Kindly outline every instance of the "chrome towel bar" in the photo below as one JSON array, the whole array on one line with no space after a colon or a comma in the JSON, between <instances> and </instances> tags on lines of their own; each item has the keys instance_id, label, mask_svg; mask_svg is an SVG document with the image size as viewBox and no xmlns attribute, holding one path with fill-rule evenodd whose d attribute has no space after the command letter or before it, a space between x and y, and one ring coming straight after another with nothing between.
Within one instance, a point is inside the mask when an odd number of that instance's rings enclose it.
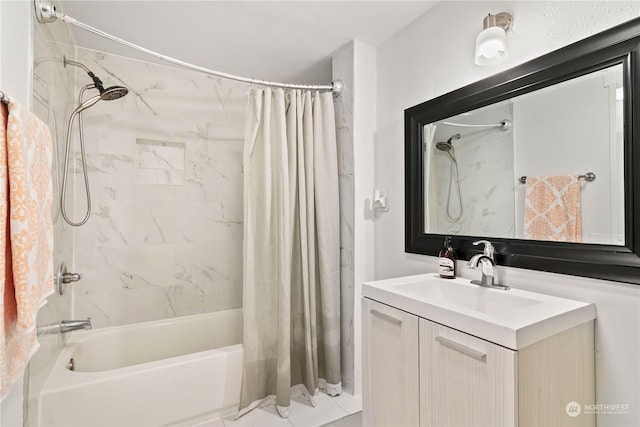
<instances>
[{"instance_id":1,"label":"chrome towel bar","mask_svg":"<svg viewBox=\"0 0 640 427\"><path fill-rule=\"evenodd\" d=\"M596 177L595 173L591 172L588 172L583 175L579 175L578 177L579 179L583 179L588 182L590 182L595 181ZM518 179L521 184L525 184L527 179L527 176L522 176Z\"/></svg>"}]
</instances>

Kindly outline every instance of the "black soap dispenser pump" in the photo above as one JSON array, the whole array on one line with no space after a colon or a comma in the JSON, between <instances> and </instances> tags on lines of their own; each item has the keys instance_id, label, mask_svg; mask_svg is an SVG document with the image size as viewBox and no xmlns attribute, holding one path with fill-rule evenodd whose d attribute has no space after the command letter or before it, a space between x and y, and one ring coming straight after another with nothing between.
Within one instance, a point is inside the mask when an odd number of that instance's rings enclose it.
<instances>
[{"instance_id":1,"label":"black soap dispenser pump","mask_svg":"<svg viewBox=\"0 0 640 427\"><path fill-rule=\"evenodd\" d=\"M439 274L441 278L452 279L456 277L456 253L454 249L451 244L451 237L447 236L445 239L443 248L439 254Z\"/></svg>"}]
</instances>

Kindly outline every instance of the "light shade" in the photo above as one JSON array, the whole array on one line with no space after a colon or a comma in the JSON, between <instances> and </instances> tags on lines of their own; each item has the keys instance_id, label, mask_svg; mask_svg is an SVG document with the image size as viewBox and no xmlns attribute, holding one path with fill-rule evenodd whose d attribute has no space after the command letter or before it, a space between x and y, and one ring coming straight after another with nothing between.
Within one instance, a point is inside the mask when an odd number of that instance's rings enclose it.
<instances>
[{"instance_id":1,"label":"light shade","mask_svg":"<svg viewBox=\"0 0 640 427\"><path fill-rule=\"evenodd\" d=\"M478 36L476 41L475 58L475 63L479 65L486 65L499 62L505 58L507 53L506 36L504 29L497 27L491 27L483 30Z\"/></svg>"},{"instance_id":2,"label":"light shade","mask_svg":"<svg viewBox=\"0 0 640 427\"><path fill-rule=\"evenodd\" d=\"M476 40L475 59L475 63L479 65L485 65L494 64L500 62L506 58L507 52L506 35L510 29L513 21L513 16L507 12L501 12L497 14L488 14L483 21L483 30L478 36Z\"/></svg>"}]
</instances>

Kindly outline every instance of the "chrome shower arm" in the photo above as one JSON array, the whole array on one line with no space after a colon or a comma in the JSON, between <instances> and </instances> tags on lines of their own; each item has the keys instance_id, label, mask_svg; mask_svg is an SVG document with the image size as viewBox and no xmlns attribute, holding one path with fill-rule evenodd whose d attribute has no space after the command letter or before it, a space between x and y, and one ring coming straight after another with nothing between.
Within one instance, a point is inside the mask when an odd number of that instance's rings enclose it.
<instances>
[{"instance_id":1,"label":"chrome shower arm","mask_svg":"<svg viewBox=\"0 0 640 427\"><path fill-rule=\"evenodd\" d=\"M104 90L104 86L102 81L90 70L83 64L79 62L67 59L66 56L63 56L63 64L66 68L67 65L72 65L83 69L92 79L96 88L102 93Z\"/></svg>"},{"instance_id":2,"label":"chrome shower arm","mask_svg":"<svg viewBox=\"0 0 640 427\"><path fill-rule=\"evenodd\" d=\"M82 68L83 70L89 74L94 74L85 65L79 62L67 59L66 56L63 56L63 64L66 68L66 65L71 65Z\"/></svg>"}]
</instances>

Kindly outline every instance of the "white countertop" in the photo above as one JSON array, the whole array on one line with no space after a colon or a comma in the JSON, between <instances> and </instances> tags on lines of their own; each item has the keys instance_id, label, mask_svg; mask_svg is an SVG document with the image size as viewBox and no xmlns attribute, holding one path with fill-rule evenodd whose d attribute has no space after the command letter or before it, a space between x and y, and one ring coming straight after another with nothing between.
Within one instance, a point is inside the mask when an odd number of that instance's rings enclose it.
<instances>
[{"instance_id":1,"label":"white countertop","mask_svg":"<svg viewBox=\"0 0 640 427\"><path fill-rule=\"evenodd\" d=\"M596 318L595 304L511 288L507 290L492 289L473 284L468 280L459 278L453 279L441 279L438 274L423 274L377 281L365 282L362 291L363 297L371 299L443 325L447 326L514 350L521 349L536 342Z\"/></svg>"}]
</instances>

